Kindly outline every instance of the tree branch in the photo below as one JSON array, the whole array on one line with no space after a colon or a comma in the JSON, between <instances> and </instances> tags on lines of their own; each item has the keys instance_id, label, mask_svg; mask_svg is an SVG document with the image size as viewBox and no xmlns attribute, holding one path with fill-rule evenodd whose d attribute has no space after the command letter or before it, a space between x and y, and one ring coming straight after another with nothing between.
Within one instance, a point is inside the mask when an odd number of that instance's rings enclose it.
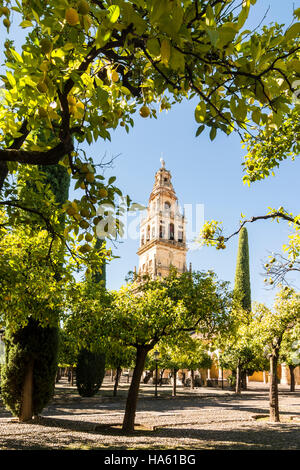
<instances>
[{"instance_id":1,"label":"tree branch","mask_svg":"<svg viewBox=\"0 0 300 470\"><path fill-rule=\"evenodd\" d=\"M19 149L0 149L0 162L5 162L9 161L14 162L18 162L23 164L42 165L53 165L58 163L62 157L69 153L73 151L74 147L71 138L70 138L60 143L55 147L47 151L34 151Z\"/></svg>"}]
</instances>

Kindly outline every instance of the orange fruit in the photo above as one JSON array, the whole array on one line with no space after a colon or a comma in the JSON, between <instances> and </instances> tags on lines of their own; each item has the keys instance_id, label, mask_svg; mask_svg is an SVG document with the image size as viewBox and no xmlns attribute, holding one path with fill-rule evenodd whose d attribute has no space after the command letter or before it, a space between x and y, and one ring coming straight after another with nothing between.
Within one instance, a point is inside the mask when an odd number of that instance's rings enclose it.
<instances>
[{"instance_id":1,"label":"orange fruit","mask_svg":"<svg viewBox=\"0 0 300 470\"><path fill-rule=\"evenodd\" d=\"M9 28L11 24L10 20L7 18L6 17L3 21L3 25L7 28Z\"/></svg>"},{"instance_id":2,"label":"orange fruit","mask_svg":"<svg viewBox=\"0 0 300 470\"><path fill-rule=\"evenodd\" d=\"M51 52L53 48L53 45L50 39L45 38L40 41L40 45L42 54L47 54Z\"/></svg>"},{"instance_id":3,"label":"orange fruit","mask_svg":"<svg viewBox=\"0 0 300 470\"><path fill-rule=\"evenodd\" d=\"M93 183L95 179L94 174L92 173L87 173L85 177L86 181L90 183Z\"/></svg>"},{"instance_id":4,"label":"orange fruit","mask_svg":"<svg viewBox=\"0 0 300 470\"><path fill-rule=\"evenodd\" d=\"M108 193L108 191L104 188L100 188L99 192L99 196L102 198L103 198L107 197Z\"/></svg>"},{"instance_id":5,"label":"orange fruit","mask_svg":"<svg viewBox=\"0 0 300 470\"><path fill-rule=\"evenodd\" d=\"M88 14L90 9L89 4L87 1L83 0L81 0L78 5L78 10L79 14L83 15L84 16Z\"/></svg>"},{"instance_id":6,"label":"orange fruit","mask_svg":"<svg viewBox=\"0 0 300 470\"><path fill-rule=\"evenodd\" d=\"M85 239L87 242L91 242L93 239L94 238L92 234L88 233L85 235Z\"/></svg>"},{"instance_id":7,"label":"orange fruit","mask_svg":"<svg viewBox=\"0 0 300 470\"><path fill-rule=\"evenodd\" d=\"M79 21L79 16L77 11L73 8L68 8L65 13L65 18L68 24L72 26L75 26Z\"/></svg>"},{"instance_id":8,"label":"orange fruit","mask_svg":"<svg viewBox=\"0 0 300 470\"><path fill-rule=\"evenodd\" d=\"M119 75L117 71L115 70L113 70L111 74L111 78L113 82L117 82L119 79Z\"/></svg>"},{"instance_id":9,"label":"orange fruit","mask_svg":"<svg viewBox=\"0 0 300 470\"><path fill-rule=\"evenodd\" d=\"M46 118L48 115L47 110L45 108L41 107L39 107L38 112L39 117L42 118Z\"/></svg>"},{"instance_id":10,"label":"orange fruit","mask_svg":"<svg viewBox=\"0 0 300 470\"><path fill-rule=\"evenodd\" d=\"M47 85L44 81L40 81L39 83L38 81L37 88L40 93L46 93L48 89Z\"/></svg>"},{"instance_id":11,"label":"orange fruit","mask_svg":"<svg viewBox=\"0 0 300 470\"><path fill-rule=\"evenodd\" d=\"M150 109L145 105L141 107L139 113L141 117L146 118L150 115Z\"/></svg>"}]
</instances>

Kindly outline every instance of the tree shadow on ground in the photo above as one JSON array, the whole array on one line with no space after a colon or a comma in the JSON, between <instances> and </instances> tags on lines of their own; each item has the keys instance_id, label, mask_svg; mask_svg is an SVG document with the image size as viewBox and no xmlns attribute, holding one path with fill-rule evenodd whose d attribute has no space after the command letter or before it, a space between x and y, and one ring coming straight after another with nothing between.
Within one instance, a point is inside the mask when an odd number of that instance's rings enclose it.
<instances>
[{"instance_id":1,"label":"tree shadow on ground","mask_svg":"<svg viewBox=\"0 0 300 470\"><path fill-rule=\"evenodd\" d=\"M165 428L157 430L157 437L166 437L175 439L179 437L187 437L190 439L195 439L208 442L215 448L240 448L263 449L299 449L300 435L300 427L296 424L287 424L278 423L274 424L269 424L262 426L243 425L234 429L221 429L223 430L208 429L206 425L200 428Z\"/></svg>"},{"instance_id":2,"label":"tree shadow on ground","mask_svg":"<svg viewBox=\"0 0 300 470\"><path fill-rule=\"evenodd\" d=\"M21 450L48 449L131 449L145 448L150 449L212 449L227 450L240 449L291 450L299 449L300 427L295 424L270 424L258 425L229 423L230 428L212 429L207 425L199 425L195 427L165 427L152 431L144 429L130 434L124 434L118 427L121 423L115 423L111 425L95 425L95 423L86 423L82 426L77 422L60 419L43 418L34 423L49 429L41 432L15 436L8 436L1 440L1 449L17 449ZM112 436L111 442L104 442L105 437L107 441L108 436ZM70 435L68 431L78 431L74 434ZM114 436L119 436L115 443ZM187 438L193 442L186 443ZM171 439L173 444L169 445Z\"/></svg>"},{"instance_id":3,"label":"tree shadow on ground","mask_svg":"<svg viewBox=\"0 0 300 470\"><path fill-rule=\"evenodd\" d=\"M249 412L255 414L268 412L269 406L268 397L255 394L252 395L208 397L173 397L172 399L158 398L160 399L140 397L138 402L137 411L141 413L146 412L164 413L179 412L183 413L187 410L203 412L206 408L218 410L226 412L235 411ZM52 403L45 411L44 416L56 414L62 415L73 414L83 414L87 415L94 411L102 413L112 412L124 413L125 404L123 401L117 402L88 402L82 403L70 403L58 404ZM300 412L280 411L281 415L300 415ZM299 397L299 393L288 395L293 399Z\"/></svg>"}]
</instances>

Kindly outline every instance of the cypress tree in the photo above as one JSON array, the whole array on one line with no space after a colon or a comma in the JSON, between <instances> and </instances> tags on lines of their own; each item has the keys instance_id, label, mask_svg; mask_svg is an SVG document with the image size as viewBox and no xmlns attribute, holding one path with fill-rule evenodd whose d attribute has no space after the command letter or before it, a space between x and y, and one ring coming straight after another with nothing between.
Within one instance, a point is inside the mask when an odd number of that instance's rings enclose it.
<instances>
[{"instance_id":1,"label":"cypress tree","mask_svg":"<svg viewBox=\"0 0 300 470\"><path fill-rule=\"evenodd\" d=\"M239 239L237 259L235 278L234 291L236 296L239 300L241 307L245 310L249 312L251 311L251 292L250 279L249 256L248 235L247 230L244 226L240 232Z\"/></svg>"},{"instance_id":2,"label":"cypress tree","mask_svg":"<svg viewBox=\"0 0 300 470\"><path fill-rule=\"evenodd\" d=\"M99 389L102 383L105 373L105 355L101 353L92 352L86 349L82 349L79 354L77 362L76 373L76 383L79 394L84 397L90 397L95 395Z\"/></svg>"},{"instance_id":3,"label":"cypress tree","mask_svg":"<svg viewBox=\"0 0 300 470\"><path fill-rule=\"evenodd\" d=\"M57 327L43 327L29 315L27 325L13 334L9 332L9 324L5 333L6 341L6 363L2 372L2 396L5 404L15 416L19 417L20 421L25 421L31 419L33 415L40 413L53 396L57 366L58 344L59 331L58 326L58 311L57 314ZM66 169L60 165L39 167L45 175L45 184L49 184L57 202L61 206L68 198L70 179ZM60 222L64 224L63 216Z\"/></svg>"},{"instance_id":4,"label":"cypress tree","mask_svg":"<svg viewBox=\"0 0 300 470\"><path fill-rule=\"evenodd\" d=\"M97 393L102 383L105 373L105 353L101 351L99 352L94 352L87 349L81 349L78 356L76 366L76 383L78 391L81 396L92 396ZM105 289L106 287L106 264L104 260L101 268L101 272L99 271L94 274L93 281L95 283L101 283ZM95 245L95 249L100 251L104 242L104 241L98 238Z\"/></svg>"},{"instance_id":5,"label":"cypress tree","mask_svg":"<svg viewBox=\"0 0 300 470\"><path fill-rule=\"evenodd\" d=\"M11 334L8 329L5 333L6 341L6 364L3 371L1 385L1 389L2 398L8 409L22 420L23 415L26 419L24 407L24 385L29 372L31 376L31 396L27 397L30 401L31 414L35 415L39 414L48 403L53 396L56 370L57 368L57 356L58 340L57 329L52 327L41 327L38 322L30 317L26 326Z\"/></svg>"},{"instance_id":6,"label":"cypress tree","mask_svg":"<svg viewBox=\"0 0 300 470\"><path fill-rule=\"evenodd\" d=\"M251 293L250 276L249 257L248 234L247 229L244 227L240 230L235 277L234 294L243 310L250 314L251 310ZM247 371L242 368L239 360L236 372L236 393L240 393L241 386L245 390L247 387L246 377ZM248 323L248 318L245 319Z\"/></svg>"}]
</instances>

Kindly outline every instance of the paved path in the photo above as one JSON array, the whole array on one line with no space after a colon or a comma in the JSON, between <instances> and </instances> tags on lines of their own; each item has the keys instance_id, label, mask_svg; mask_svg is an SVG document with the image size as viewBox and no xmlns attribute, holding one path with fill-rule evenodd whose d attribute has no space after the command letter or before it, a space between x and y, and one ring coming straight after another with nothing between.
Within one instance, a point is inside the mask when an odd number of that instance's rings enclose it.
<instances>
[{"instance_id":1,"label":"paved path","mask_svg":"<svg viewBox=\"0 0 300 470\"><path fill-rule=\"evenodd\" d=\"M122 383L118 398L111 398L112 384L107 379L97 396L92 398L82 398L78 396L75 387L71 387L63 381L57 386L54 399L35 424L20 424L14 421L8 412L0 405L0 449L161 449L300 449L300 387L293 393L288 392L288 387L280 386L281 424L270 424L266 416L268 412L268 389L264 384L251 383L248 391L237 397L232 391L209 388L198 388L192 391L179 386L177 398L171 398L171 387L165 386L159 389L159 399L153 398L154 388L150 385L142 385L136 420L139 429L133 436L122 435L119 428L123 418L128 384ZM113 425L117 427L110 428L106 425Z\"/></svg>"}]
</instances>

